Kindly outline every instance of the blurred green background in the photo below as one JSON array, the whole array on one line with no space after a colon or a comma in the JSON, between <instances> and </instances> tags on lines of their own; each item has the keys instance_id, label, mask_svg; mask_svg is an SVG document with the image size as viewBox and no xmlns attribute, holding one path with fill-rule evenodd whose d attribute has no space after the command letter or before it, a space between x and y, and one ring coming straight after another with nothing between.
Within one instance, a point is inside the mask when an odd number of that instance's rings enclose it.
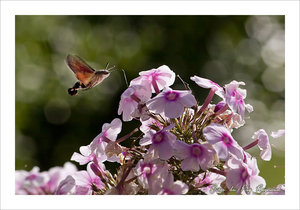
<instances>
[{"instance_id":1,"label":"blurred green background","mask_svg":"<svg viewBox=\"0 0 300 210\"><path fill-rule=\"evenodd\" d=\"M16 66L16 170L22 169L29 170L36 165L45 171L54 166L62 166L80 146L89 144L96 135L100 133L103 123L110 122L116 117L120 96L126 87L122 72L115 72L100 85L90 90L73 97L69 96L66 90L76 82L75 77L65 64L66 55L70 53L78 55L96 69L104 68L107 62L125 70L129 81L138 76L138 72L167 65L189 83L198 101L202 102L209 91L199 87L190 80L190 76L196 75L210 79L222 85L234 80L246 82L247 96L246 102L254 106L254 112L247 116L245 126L232 132L235 138L243 147L251 142L251 137L256 130L263 128L269 133L279 129L284 129L285 81L284 60L285 51L284 35L284 16L30 16L16 15L16 44L15 48ZM267 187L272 187L284 182L284 137L273 140L270 136L273 152L271 162L258 161L261 174L267 181ZM132 121L123 124L122 135L132 130L139 123ZM182 83L177 79L172 89L184 89ZM256 148L248 151L252 154L259 154L259 150ZM213 102L219 102L219 98L215 97Z\"/></svg>"}]
</instances>

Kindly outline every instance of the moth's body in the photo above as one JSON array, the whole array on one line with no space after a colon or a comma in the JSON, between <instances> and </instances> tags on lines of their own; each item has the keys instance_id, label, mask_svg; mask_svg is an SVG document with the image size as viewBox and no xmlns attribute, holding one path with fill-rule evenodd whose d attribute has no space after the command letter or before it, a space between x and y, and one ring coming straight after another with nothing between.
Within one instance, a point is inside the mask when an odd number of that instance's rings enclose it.
<instances>
[{"instance_id":1,"label":"moth's body","mask_svg":"<svg viewBox=\"0 0 300 210\"><path fill-rule=\"evenodd\" d=\"M83 83L80 85L84 87L81 88L84 88L89 89L94 87L99 84L106 78L110 75L110 72L106 70L96 70L91 77L84 80L85 81L80 83Z\"/></svg>"},{"instance_id":2,"label":"moth's body","mask_svg":"<svg viewBox=\"0 0 300 210\"><path fill-rule=\"evenodd\" d=\"M79 81L75 83L73 87L68 89L68 93L73 96L77 94L79 88L80 89L84 89L86 90L94 87L99 84L106 78L110 75L110 73L107 69L101 70L95 70L91 67L79 57L74 55L68 55L66 60L69 67L74 73L76 77ZM108 64L106 67L107 68Z\"/></svg>"}]
</instances>

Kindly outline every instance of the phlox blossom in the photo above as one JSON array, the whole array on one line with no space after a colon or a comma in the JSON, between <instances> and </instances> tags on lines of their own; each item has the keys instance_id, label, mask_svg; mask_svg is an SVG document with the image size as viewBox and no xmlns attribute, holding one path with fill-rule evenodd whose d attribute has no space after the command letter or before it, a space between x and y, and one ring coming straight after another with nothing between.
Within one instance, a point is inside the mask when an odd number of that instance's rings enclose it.
<instances>
[{"instance_id":1,"label":"phlox blossom","mask_svg":"<svg viewBox=\"0 0 300 210\"><path fill-rule=\"evenodd\" d=\"M271 145L270 145L268 136L264 129L258 129L260 130L256 131L252 137L252 139L258 140L258 146L261 151L260 155L263 160L268 161L271 159L272 153Z\"/></svg>"},{"instance_id":2,"label":"phlox blossom","mask_svg":"<svg viewBox=\"0 0 300 210\"><path fill-rule=\"evenodd\" d=\"M150 130L151 130L150 126L153 125L155 125L161 129L163 129L162 125L155 119L151 118L150 118L149 119L145 121L141 121L142 125L140 126L140 130L145 134Z\"/></svg>"},{"instance_id":3,"label":"phlox blossom","mask_svg":"<svg viewBox=\"0 0 300 210\"><path fill-rule=\"evenodd\" d=\"M76 185L75 183L76 194L85 195L90 195L96 190L100 190L104 188L105 184L102 182L100 177L95 174L91 168L91 164L93 164L94 163L90 163L87 165L87 169L85 172L84 170L76 172L73 176L74 180L75 178ZM100 165L104 168L104 164Z\"/></svg>"},{"instance_id":4,"label":"phlox blossom","mask_svg":"<svg viewBox=\"0 0 300 210\"><path fill-rule=\"evenodd\" d=\"M203 78L202 78L198 76L194 76L189 78L196 83L198 85L203 88L215 89L216 92L214 93L216 94L222 98L224 98L224 92L223 88L216 83L210 80Z\"/></svg>"},{"instance_id":5,"label":"phlox blossom","mask_svg":"<svg viewBox=\"0 0 300 210\"><path fill-rule=\"evenodd\" d=\"M79 163L80 165L84 165L90 162L95 158L97 158L96 154L91 151L90 145L86 145L88 146L82 146L79 148L80 154L76 152L74 152L71 158L72 161L75 161ZM103 162L105 160L105 156L104 155L100 156L100 157L98 161Z\"/></svg>"},{"instance_id":6,"label":"phlox blossom","mask_svg":"<svg viewBox=\"0 0 300 210\"><path fill-rule=\"evenodd\" d=\"M185 194L187 193L189 189L187 184L183 183L183 182L178 180L174 182L174 177L172 173L168 173L168 175L161 181L163 182L155 182L151 187L149 190L149 194L156 195L180 195Z\"/></svg>"},{"instance_id":7,"label":"phlox blossom","mask_svg":"<svg viewBox=\"0 0 300 210\"><path fill-rule=\"evenodd\" d=\"M233 189L233 188L237 189L237 193L240 194L251 194L255 192L259 191L266 186L266 183L264 179L257 174L259 174L259 170L257 164L256 158L250 156L249 154L245 153L246 155L246 161L240 160L233 156L231 158L227 160L226 164L227 168L226 177L226 184L229 189Z\"/></svg>"},{"instance_id":8,"label":"phlox blossom","mask_svg":"<svg viewBox=\"0 0 300 210\"><path fill-rule=\"evenodd\" d=\"M45 183L43 187L42 187L44 191L48 194L53 194L61 181L66 177L73 174L77 171L77 169L75 165L69 162L66 162L63 167L55 167L51 168L47 171L45 171L41 173L44 177Z\"/></svg>"},{"instance_id":9,"label":"phlox blossom","mask_svg":"<svg viewBox=\"0 0 300 210\"><path fill-rule=\"evenodd\" d=\"M216 151L219 158L219 159L223 160L227 160L229 157L229 152L237 157L242 159L243 157L243 150L233 138L227 128L222 125L213 123L203 129L203 134L205 138L208 142L209 143L213 145Z\"/></svg>"},{"instance_id":10,"label":"phlox blossom","mask_svg":"<svg viewBox=\"0 0 300 210\"><path fill-rule=\"evenodd\" d=\"M76 166L69 162L66 162L63 167L55 167L51 168L47 171L40 172L38 167L34 167L31 171L27 172L22 170L17 172L15 177L16 179L16 194L30 194L35 195L54 194L57 190L57 188L60 182L68 176L74 174L77 170Z\"/></svg>"},{"instance_id":11,"label":"phlox blossom","mask_svg":"<svg viewBox=\"0 0 300 210\"><path fill-rule=\"evenodd\" d=\"M139 108L139 104L142 107L141 105L145 103L150 98L152 94L151 92L150 85L144 82L143 84L139 85L132 85L130 86L122 93L120 102L119 103L118 114L121 115L122 113L122 117L123 121L129 121L133 119L133 116L135 116L138 108ZM145 110L140 110L141 113Z\"/></svg>"},{"instance_id":12,"label":"phlox blossom","mask_svg":"<svg viewBox=\"0 0 300 210\"><path fill-rule=\"evenodd\" d=\"M175 74L168 66L164 65L162 66L161 66L156 69L152 69L147 71L143 71L139 73L140 76L134 79L130 82L130 86L135 85L141 85L145 84L145 83L150 85L152 90L152 94L156 92L158 94L160 90L164 89L163 88L171 86L174 83L175 79Z\"/></svg>"},{"instance_id":13,"label":"phlox blossom","mask_svg":"<svg viewBox=\"0 0 300 210\"><path fill-rule=\"evenodd\" d=\"M192 95L191 91L183 91L173 90L170 88L165 88L164 90L155 97L146 102L148 108L155 113L160 114L158 113L162 113L167 117L172 118L176 118L180 116L184 111L185 106L186 107L191 107L197 104L195 97Z\"/></svg>"},{"instance_id":14,"label":"phlox blossom","mask_svg":"<svg viewBox=\"0 0 300 210\"><path fill-rule=\"evenodd\" d=\"M210 144L201 144L197 143L193 144L190 145L184 142L178 140L178 141L175 142L174 147L174 156L179 159L183 160L181 164L181 168L184 172L189 170L194 171L199 171L201 167L201 169L205 171L213 166L214 161L216 153Z\"/></svg>"},{"instance_id":15,"label":"phlox blossom","mask_svg":"<svg viewBox=\"0 0 300 210\"><path fill-rule=\"evenodd\" d=\"M171 125L157 132L151 130L147 133L144 136L140 141L139 143L143 146L151 144L150 149L149 147L149 152L153 151L158 154L159 158L166 160L173 156L173 144L175 143L176 137L176 136L168 131L175 125Z\"/></svg>"},{"instance_id":16,"label":"phlox blossom","mask_svg":"<svg viewBox=\"0 0 300 210\"><path fill-rule=\"evenodd\" d=\"M165 177L165 176L168 172L168 166L166 162L159 159L155 159L153 158L153 154L149 153L150 154L146 154L144 159L139 160L139 161L134 169L134 174L138 177L138 181L144 189L148 189L153 183L153 182L157 182L161 179Z\"/></svg>"},{"instance_id":17,"label":"phlox blossom","mask_svg":"<svg viewBox=\"0 0 300 210\"><path fill-rule=\"evenodd\" d=\"M116 118L110 123L111 124L105 123L102 127L102 132L94 138L90 145L90 148L93 153L95 153L97 158L102 162L106 160L113 162L117 160L118 159L112 158L113 159L108 158L107 154L106 153L106 148L108 144L108 143L113 142L117 139L118 134L121 132L122 126L122 122L120 119Z\"/></svg>"},{"instance_id":18,"label":"phlox blossom","mask_svg":"<svg viewBox=\"0 0 300 210\"><path fill-rule=\"evenodd\" d=\"M45 183L44 178L40 173L40 171L39 167L35 166L36 167L33 167L31 171L20 170L16 172L15 179L16 184L15 187L15 193L18 194L27 194L32 195L45 194L41 188L44 184Z\"/></svg>"},{"instance_id":19,"label":"phlox blossom","mask_svg":"<svg viewBox=\"0 0 300 210\"><path fill-rule=\"evenodd\" d=\"M240 118L244 119L244 115L245 109L246 108L249 113L253 111L253 107L249 104L245 104L244 101L244 100L246 97L246 90L239 88L239 85L245 85L245 83L243 82L238 82L234 80L230 83L225 85L224 88L225 92L224 94L225 100L226 102L233 112L237 113L242 117Z\"/></svg>"},{"instance_id":20,"label":"phlox blossom","mask_svg":"<svg viewBox=\"0 0 300 210\"><path fill-rule=\"evenodd\" d=\"M62 180L57 188L56 192L54 193L57 195L65 195L70 193L71 191L75 186L75 180L72 176L68 175L64 180Z\"/></svg>"},{"instance_id":21,"label":"phlox blossom","mask_svg":"<svg viewBox=\"0 0 300 210\"><path fill-rule=\"evenodd\" d=\"M224 191L222 187L220 186L223 181L226 180L226 177L222 175L210 172L205 172L207 173L202 173L197 176L193 181L193 185L199 189L201 191L208 195L218 195L216 194L221 193Z\"/></svg>"}]
</instances>

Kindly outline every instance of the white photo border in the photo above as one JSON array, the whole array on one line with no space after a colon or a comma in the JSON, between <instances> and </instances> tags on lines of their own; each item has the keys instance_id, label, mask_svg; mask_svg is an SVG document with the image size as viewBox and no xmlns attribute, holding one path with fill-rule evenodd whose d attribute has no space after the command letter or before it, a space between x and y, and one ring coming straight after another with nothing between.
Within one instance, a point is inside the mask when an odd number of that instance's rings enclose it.
<instances>
[{"instance_id":1,"label":"white photo border","mask_svg":"<svg viewBox=\"0 0 300 210\"><path fill-rule=\"evenodd\" d=\"M1 208L8 209L114 209L226 209L265 209L288 209L299 208L299 77L299 1L1 1L1 8L1 202ZM15 27L15 15L285 15L286 46L285 50L286 56L286 109L286 151L285 155L286 165L286 196L266 196L262 195L256 196L241 196L235 195L231 196L196 196L192 195L186 196L61 196L29 196L15 195L14 160L15 154Z\"/></svg>"}]
</instances>

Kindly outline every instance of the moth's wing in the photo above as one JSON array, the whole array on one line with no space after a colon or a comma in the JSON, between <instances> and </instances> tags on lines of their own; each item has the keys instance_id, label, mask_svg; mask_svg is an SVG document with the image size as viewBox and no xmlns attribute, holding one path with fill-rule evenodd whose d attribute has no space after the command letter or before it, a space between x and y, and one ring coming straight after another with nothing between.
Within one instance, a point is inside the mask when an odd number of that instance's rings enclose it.
<instances>
[{"instance_id":1,"label":"moth's wing","mask_svg":"<svg viewBox=\"0 0 300 210\"><path fill-rule=\"evenodd\" d=\"M75 55L68 55L66 60L67 64L71 70L72 70L79 81L86 85L89 83L91 78L93 77L95 70L91 67L84 61L79 57Z\"/></svg>"},{"instance_id":2,"label":"moth's wing","mask_svg":"<svg viewBox=\"0 0 300 210\"><path fill-rule=\"evenodd\" d=\"M89 84L87 85L86 86L87 89L89 89L99 84L110 75L110 72L106 70L99 70L97 71L96 71L92 78L90 80Z\"/></svg>"}]
</instances>

